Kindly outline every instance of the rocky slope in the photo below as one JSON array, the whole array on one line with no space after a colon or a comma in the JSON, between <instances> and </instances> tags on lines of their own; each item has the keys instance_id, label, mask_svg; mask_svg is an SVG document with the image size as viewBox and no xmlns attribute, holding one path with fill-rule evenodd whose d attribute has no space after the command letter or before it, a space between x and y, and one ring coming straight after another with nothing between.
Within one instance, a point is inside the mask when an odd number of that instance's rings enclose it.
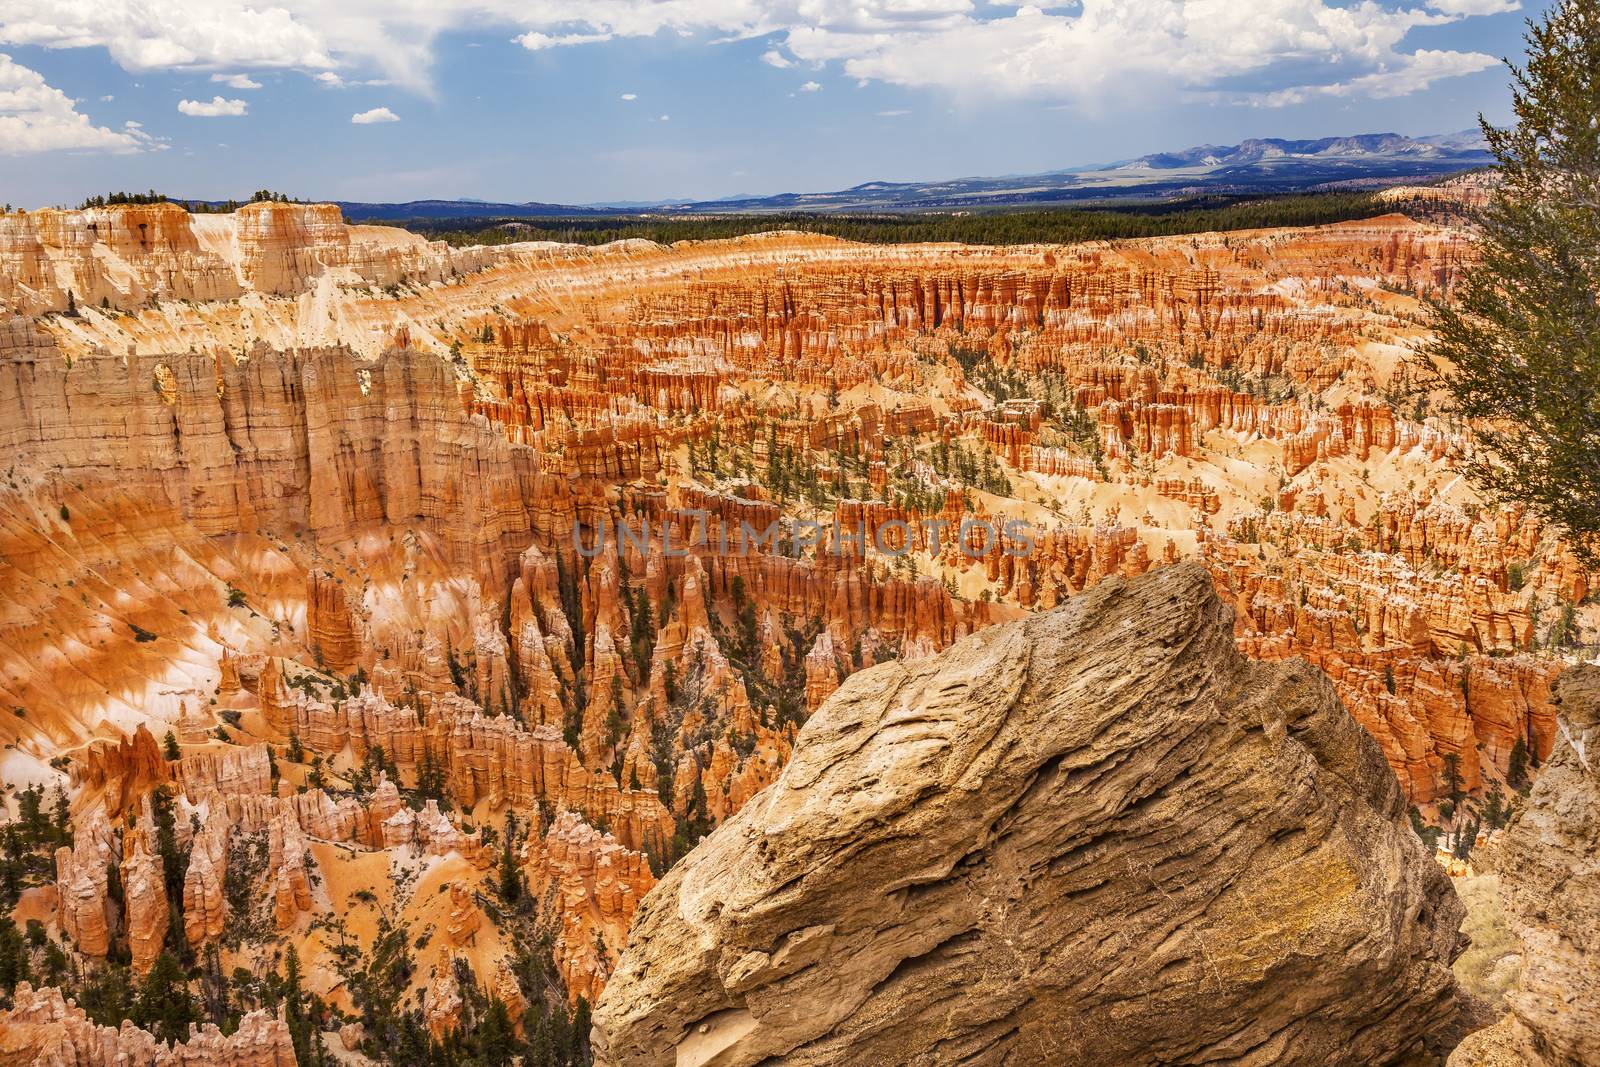
<instances>
[{"instance_id":1,"label":"rocky slope","mask_svg":"<svg viewBox=\"0 0 1600 1067\"><path fill-rule=\"evenodd\" d=\"M627 951L596 1011L596 1061L603 1064L906 1063L1393 1063L1449 1030L1457 1006L1448 964L1456 952L1461 905L1403 820L1403 795L1374 743L1344 711L1327 680L1302 664L1251 665L1235 651L1230 617L1203 568L1185 564L1130 581L1111 579L1057 611L986 630L925 662L885 665L853 677L810 719L782 776L671 871L641 910Z\"/></svg>"}]
</instances>

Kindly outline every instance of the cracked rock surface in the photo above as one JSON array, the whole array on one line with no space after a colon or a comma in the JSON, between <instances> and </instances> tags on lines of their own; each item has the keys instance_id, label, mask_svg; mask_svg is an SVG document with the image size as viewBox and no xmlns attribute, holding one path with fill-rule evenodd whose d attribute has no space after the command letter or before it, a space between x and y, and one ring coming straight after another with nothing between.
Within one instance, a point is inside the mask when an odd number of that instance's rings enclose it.
<instances>
[{"instance_id":1,"label":"cracked rock surface","mask_svg":"<svg viewBox=\"0 0 1600 1067\"><path fill-rule=\"evenodd\" d=\"M1463 912L1444 875L1406 826L1402 794L1376 743L1347 714L1326 677L1299 661L1248 663L1235 649L1230 615L1202 567L1180 564L1128 581L1111 578L1056 611L984 630L927 660L889 663L852 676L807 724L783 774L671 871L643 902L620 965L596 1008L593 1039L598 1064L700 1067L751 1064L1387 1064L1445 1050L1458 1026L1458 997L1450 971Z\"/></svg>"}]
</instances>

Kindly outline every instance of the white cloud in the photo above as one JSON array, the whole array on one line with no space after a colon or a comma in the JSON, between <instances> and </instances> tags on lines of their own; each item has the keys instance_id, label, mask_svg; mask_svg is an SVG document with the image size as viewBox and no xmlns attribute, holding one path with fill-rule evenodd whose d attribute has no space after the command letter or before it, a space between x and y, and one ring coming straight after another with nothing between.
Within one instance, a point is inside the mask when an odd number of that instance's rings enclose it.
<instances>
[{"instance_id":1,"label":"white cloud","mask_svg":"<svg viewBox=\"0 0 1600 1067\"><path fill-rule=\"evenodd\" d=\"M604 42L612 40L613 34L606 32L579 34L551 35L536 31L530 31L513 39L531 52L546 49Z\"/></svg>"},{"instance_id":2,"label":"white cloud","mask_svg":"<svg viewBox=\"0 0 1600 1067\"><path fill-rule=\"evenodd\" d=\"M1325 84L1296 86L1264 93L1248 94L1211 93L1204 96L1218 102L1241 103L1262 107L1290 106L1321 97L1364 97L1378 99L1399 97L1423 90L1439 79L1473 73L1496 65L1499 61L1485 54L1422 50L1405 57L1394 66L1345 81Z\"/></svg>"},{"instance_id":3,"label":"white cloud","mask_svg":"<svg viewBox=\"0 0 1600 1067\"><path fill-rule=\"evenodd\" d=\"M666 114L662 114L655 120L664 123L670 121L670 115Z\"/></svg>"},{"instance_id":4,"label":"white cloud","mask_svg":"<svg viewBox=\"0 0 1600 1067\"><path fill-rule=\"evenodd\" d=\"M784 41L798 60L818 64L838 62L849 77L909 87L997 97L1035 96L1065 102L1085 111L1106 111L1142 98L1154 102L1177 95L1253 103L1289 103L1286 93L1391 96L1424 89L1436 79L1483 69L1490 61L1476 52L1406 53L1399 45L1413 28L1453 21L1451 13L1384 7L1370 1L1339 7L1326 0L1258 0L1250 5L1209 0L1084 0L1077 14L1026 6L1005 17L977 21L964 15L914 32L848 32L823 23L791 30Z\"/></svg>"},{"instance_id":5,"label":"white cloud","mask_svg":"<svg viewBox=\"0 0 1600 1067\"><path fill-rule=\"evenodd\" d=\"M47 47L106 47L114 61L129 71L234 67L331 67L325 36L283 6L254 6L245 0L167 0L155 4L146 0L7 0L0 15L0 44L35 45Z\"/></svg>"},{"instance_id":6,"label":"white cloud","mask_svg":"<svg viewBox=\"0 0 1600 1067\"><path fill-rule=\"evenodd\" d=\"M396 122L400 121L400 117L387 107L379 107L352 115L351 124L370 124Z\"/></svg>"},{"instance_id":7,"label":"white cloud","mask_svg":"<svg viewBox=\"0 0 1600 1067\"><path fill-rule=\"evenodd\" d=\"M247 103L242 99L225 99L219 95L208 102L183 99L178 103L177 108L183 114L193 117L239 117L247 114Z\"/></svg>"},{"instance_id":8,"label":"white cloud","mask_svg":"<svg viewBox=\"0 0 1600 1067\"><path fill-rule=\"evenodd\" d=\"M320 84L329 88L340 89L345 88L346 84L343 78L333 71L322 71L314 75L314 80Z\"/></svg>"},{"instance_id":9,"label":"white cloud","mask_svg":"<svg viewBox=\"0 0 1600 1067\"><path fill-rule=\"evenodd\" d=\"M1454 16L1480 16L1513 12L1520 9L1520 3L1515 0L1428 0L1427 6L1437 11Z\"/></svg>"},{"instance_id":10,"label":"white cloud","mask_svg":"<svg viewBox=\"0 0 1600 1067\"><path fill-rule=\"evenodd\" d=\"M224 84L236 90L258 90L262 88L262 84L254 80L245 74L219 74L212 75L210 80L214 83Z\"/></svg>"},{"instance_id":11,"label":"white cloud","mask_svg":"<svg viewBox=\"0 0 1600 1067\"><path fill-rule=\"evenodd\" d=\"M13 155L67 149L131 152L147 146L151 140L133 125L120 132L93 125L90 119L76 110L75 102L59 90L48 85L40 74L13 61L9 55L0 52L0 155Z\"/></svg>"},{"instance_id":12,"label":"white cloud","mask_svg":"<svg viewBox=\"0 0 1600 1067\"><path fill-rule=\"evenodd\" d=\"M807 81L799 87L799 92L816 92L822 89L821 84L815 81Z\"/></svg>"},{"instance_id":13,"label":"white cloud","mask_svg":"<svg viewBox=\"0 0 1600 1067\"><path fill-rule=\"evenodd\" d=\"M889 109L887 110L880 110L875 113L878 117L889 118L899 117L907 115L911 113L909 109Z\"/></svg>"},{"instance_id":14,"label":"white cloud","mask_svg":"<svg viewBox=\"0 0 1600 1067\"><path fill-rule=\"evenodd\" d=\"M1412 51L1401 44L1413 29L1515 9L1518 0L1085 0L1046 7L975 4L970 0L470 0L278 0L257 8L252 0L7 0L0 8L0 44L104 48L126 69L293 69L324 73L323 84L344 84L333 68L427 92L435 42L444 32L512 30L518 43L534 51L666 34L716 41L770 38L761 60L775 67L835 68L852 80L991 97L1037 97L1102 110L1132 98L1215 93L1259 103L1283 93L1371 95L1418 91L1435 80L1482 68L1478 53Z\"/></svg>"},{"instance_id":15,"label":"white cloud","mask_svg":"<svg viewBox=\"0 0 1600 1067\"><path fill-rule=\"evenodd\" d=\"M114 101L115 97L111 94L107 94L100 97L100 102L107 103Z\"/></svg>"},{"instance_id":16,"label":"white cloud","mask_svg":"<svg viewBox=\"0 0 1600 1067\"><path fill-rule=\"evenodd\" d=\"M620 98L621 100L631 102L637 100L637 94L630 92L621 94Z\"/></svg>"}]
</instances>

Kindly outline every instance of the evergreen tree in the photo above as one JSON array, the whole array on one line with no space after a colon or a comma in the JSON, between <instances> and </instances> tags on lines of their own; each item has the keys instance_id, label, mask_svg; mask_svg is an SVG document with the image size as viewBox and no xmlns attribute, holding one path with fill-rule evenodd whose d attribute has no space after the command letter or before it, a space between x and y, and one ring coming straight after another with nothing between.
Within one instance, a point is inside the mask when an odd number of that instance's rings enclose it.
<instances>
[{"instance_id":1,"label":"evergreen tree","mask_svg":"<svg viewBox=\"0 0 1600 1067\"><path fill-rule=\"evenodd\" d=\"M434 757L430 746L425 744L418 766L415 794L422 800L433 799L442 803L444 799L445 782L444 769Z\"/></svg>"},{"instance_id":2,"label":"evergreen tree","mask_svg":"<svg viewBox=\"0 0 1600 1067\"><path fill-rule=\"evenodd\" d=\"M57 845L70 845L72 841L70 809L70 802L64 790L58 785L55 791L53 814L54 830Z\"/></svg>"},{"instance_id":3,"label":"evergreen tree","mask_svg":"<svg viewBox=\"0 0 1600 1067\"><path fill-rule=\"evenodd\" d=\"M515 904L521 897L522 883L521 877L515 861L514 850L516 831L515 818L508 812L505 826L503 846L498 876L498 890L502 899L509 903Z\"/></svg>"},{"instance_id":4,"label":"evergreen tree","mask_svg":"<svg viewBox=\"0 0 1600 1067\"><path fill-rule=\"evenodd\" d=\"M184 883L189 861L189 851L178 846L172 800L164 790L158 789L151 793L152 808L157 828L156 850L161 858L167 898L171 914L168 925L166 943L169 950L186 963L192 963L192 952L183 931L182 907Z\"/></svg>"},{"instance_id":5,"label":"evergreen tree","mask_svg":"<svg viewBox=\"0 0 1600 1067\"><path fill-rule=\"evenodd\" d=\"M283 987L284 1017L289 1030L297 1064L304 1065L312 1063L312 1043L314 1036L314 1027L307 1014L301 982L298 954L294 946L290 944L287 954Z\"/></svg>"},{"instance_id":6,"label":"evergreen tree","mask_svg":"<svg viewBox=\"0 0 1600 1067\"><path fill-rule=\"evenodd\" d=\"M569 1064L581 1065L588 1062L588 1044L591 1025L591 1008L586 998L580 995L573 1011L572 1022L569 1032L569 1041L565 1062Z\"/></svg>"},{"instance_id":7,"label":"evergreen tree","mask_svg":"<svg viewBox=\"0 0 1600 1067\"><path fill-rule=\"evenodd\" d=\"M29 953L21 933L9 918L0 919L0 1007L9 1006L14 988L18 982L30 980Z\"/></svg>"},{"instance_id":8,"label":"evergreen tree","mask_svg":"<svg viewBox=\"0 0 1600 1067\"><path fill-rule=\"evenodd\" d=\"M1575 547L1593 561L1600 531L1600 209L1600 125L1600 0L1562 0L1540 24L1529 23L1527 67L1512 67L1514 127L1501 130L1479 119L1501 179L1483 216L1479 261L1465 272L1452 301L1432 305L1434 340L1426 351L1453 416L1474 420L1481 449L1465 463L1468 476L1494 499L1521 502L1573 538Z\"/></svg>"},{"instance_id":9,"label":"evergreen tree","mask_svg":"<svg viewBox=\"0 0 1600 1067\"><path fill-rule=\"evenodd\" d=\"M648 678L656 634L650 599L647 592L641 591L635 602L631 623L630 642L635 662L638 679L642 682Z\"/></svg>"},{"instance_id":10,"label":"evergreen tree","mask_svg":"<svg viewBox=\"0 0 1600 1067\"><path fill-rule=\"evenodd\" d=\"M227 1031L237 1023L237 1016L230 1004L230 983L222 968L218 946L213 943L206 947L201 960L201 993L206 1019Z\"/></svg>"},{"instance_id":11,"label":"evergreen tree","mask_svg":"<svg viewBox=\"0 0 1600 1067\"><path fill-rule=\"evenodd\" d=\"M1528 751L1524 740L1519 736L1514 744L1509 757L1507 781L1514 789L1521 790L1528 784Z\"/></svg>"},{"instance_id":12,"label":"evergreen tree","mask_svg":"<svg viewBox=\"0 0 1600 1067\"><path fill-rule=\"evenodd\" d=\"M133 1018L135 992L131 985L128 967L117 963L109 963L105 966L93 968L78 988L76 998L88 1017L99 1025L117 1027L125 1019Z\"/></svg>"},{"instance_id":13,"label":"evergreen tree","mask_svg":"<svg viewBox=\"0 0 1600 1067\"><path fill-rule=\"evenodd\" d=\"M1463 782L1459 770L1460 756L1455 753L1448 753L1443 758L1443 771L1444 783L1453 805L1459 807L1463 791Z\"/></svg>"},{"instance_id":14,"label":"evergreen tree","mask_svg":"<svg viewBox=\"0 0 1600 1067\"><path fill-rule=\"evenodd\" d=\"M1497 783L1491 790L1487 798L1484 816L1484 823L1492 830L1502 828L1509 819L1509 812L1506 806L1503 792Z\"/></svg>"},{"instance_id":15,"label":"evergreen tree","mask_svg":"<svg viewBox=\"0 0 1600 1067\"><path fill-rule=\"evenodd\" d=\"M149 1031L160 1041L187 1041L190 1023L200 1023L202 1016L190 993L180 963L170 952L163 951L158 956L145 978L134 1004L131 1017L136 1024Z\"/></svg>"},{"instance_id":16,"label":"evergreen tree","mask_svg":"<svg viewBox=\"0 0 1600 1067\"><path fill-rule=\"evenodd\" d=\"M739 628L739 657L747 663L752 663L758 650L757 641L757 624L754 603L747 595L743 576L734 575L731 585L731 595Z\"/></svg>"},{"instance_id":17,"label":"evergreen tree","mask_svg":"<svg viewBox=\"0 0 1600 1067\"><path fill-rule=\"evenodd\" d=\"M1438 828L1425 823L1418 808L1412 806L1409 811L1410 820L1413 830L1424 845L1431 852L1436 850L1440 832Z\"/></svg>"},{"instance_id":18,"label":"evergreen tree","mask_svg":"<svg viewBox=\"0 0 1600 1067\"><path fill-rule=\"evenodd\" d=\"M517 1044L508 1010L504 1002L497 997L493 997L482 1021L477 1028L478 1061L486 1067L505 1067L511 1063Z\"/></svg>"},{"instance_id":19,"label":"evergreen tree","mask_svg":"<svg viewBox=\"0 0 1600 1067\"><path fill-rule=\"evenodd\" d=\"M48 821L43 811L44 792L42 786L33 785L19 793L19 809L18 821L30 845L37 846L45 841L48 828Z\"/></svg>"}]
</instances>

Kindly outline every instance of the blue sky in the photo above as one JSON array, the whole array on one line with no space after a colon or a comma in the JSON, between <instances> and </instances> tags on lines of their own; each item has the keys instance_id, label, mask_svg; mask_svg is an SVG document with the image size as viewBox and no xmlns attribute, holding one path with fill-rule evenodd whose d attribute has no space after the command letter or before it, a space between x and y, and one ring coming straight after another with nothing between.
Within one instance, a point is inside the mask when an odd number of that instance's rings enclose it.
<instances>
[{"instance_id":1,"label":"blue sky","mask_svg":"<svg viewBox=\"0 0 1600 1067\"><path fill-rule=\"evenodd\" d=\"M1498 57L1521 55L1523 19L1540 11L1508 0L1421 0L1416 5L1342 0L1088 0L1044 9L953 0L350 0L7 0L0 8L0 200L27 207L75 203L91 193L152 188L180 197L244 197L263 186L310 199L400 200L433 197L574 203L835 189L874 179L905 180L1036 171L1253 136L1308 137L1369 132L1440 133L1508 116L1507 77Z\"/></svg>"}]
</instances>

